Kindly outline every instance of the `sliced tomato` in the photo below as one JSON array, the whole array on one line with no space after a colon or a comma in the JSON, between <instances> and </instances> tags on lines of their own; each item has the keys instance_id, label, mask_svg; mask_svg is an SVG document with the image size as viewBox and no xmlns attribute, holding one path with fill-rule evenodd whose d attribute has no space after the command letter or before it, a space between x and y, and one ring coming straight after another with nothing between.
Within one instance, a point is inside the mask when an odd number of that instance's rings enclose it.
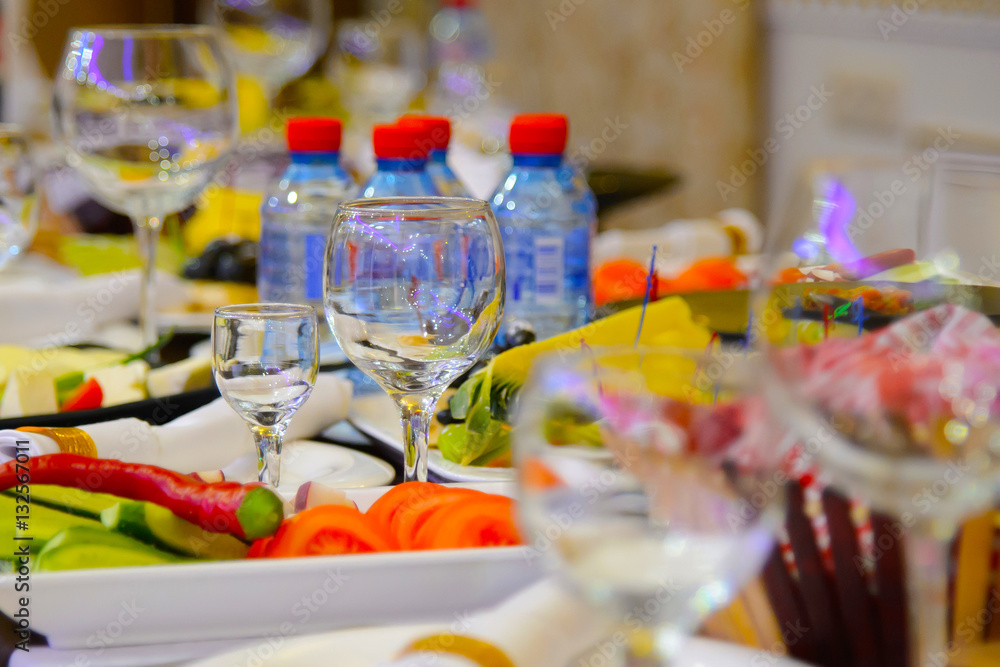
<instances>
[{"instance_id":1,"label":"sliced tomato","mask_svg":"<svg viewBox=\"0 0 1000 667\"><path fill-rule=\"evenodd\" d=\"M461 499L441 508L430 516L418 530L413 543L414 549L445 549L517 545L523 543L517 530L513 516L513 500L503 496L483 494L482 497Z\"/></svg>"},{"instance_id":2,"label":"sliced tomato","mask_svg":"<svg viewBox=\"0 0 1000 667\"><path fill-rule=\"evenodd\" d=\"M600 306L607 303L637 299L642 298L645 293L648 275L646 267L635 261L627 259L620 259L607 262L597 268L592 278L595 305Z\"/></svg>"},{"instance_id":3,"label":"sliced tomato","mask_svg":"<svg viewBox=\"0 0 1000 667\"><path fill-rule=\"evenodd\" d=\"M389 526L389 530L402 550L413 548L414 539L418 531L429 518L437 511L452 504L464 502L466 498L488 495L475 490L455 488L449 488L428 497L418 498L412 497L403 503L393 517Z\"/></svg>"},{"instance_id":4,"label":"sliced tomato","mask_svg":"<svg viewBox=\"0 0 1000 667\"><path fill-rule=\"evenodd\" d=\"M262 558L267 556L270 545L273 543L274 536L268 536L254 541L247 554L247 558Z\"/></svg>"},{"instance_id":5,"label":"sliced tomato","mask_svg":"<svg viewBox=\"0 0 1000 667\"><path fill-rule=\"evenodd\" d=\"M390 551L394 549L393 541L381 526L355 508L335 505L321 505L305 511L285 521L274 536L273 541L267 549L267 557L286 557L328 555Z\"/></svg>"},{"instance_id":6,"label":"sliced tomato","mask_svg":"<svg viewBox=\"0 0 1000 667\"><path fill-rule=\"evenodd\" d=\"M365 512L374 522L387 528L389 527L396 512L406 503L433 496L448 488L438 484L427 482L405 482L394 487L384 494Z\"/></svg>"},{"instance_id":7,"label":"sliced tomato","mask_svg":"<svg viewBox=\"0 0 1000 667\"><path fill-rule=\"evenodd\" d=\"M694 262L684 271L672 280L670 286L673 291L682 293L722 289L735 289L745 286L748 277L736 267L734 260L724 257L709 257Z\"/></svg>"},{"instance_id":8,"label":"sliced tomato","mask_svg":"<svg viewBox=\"0 0 1000 667\"><path fill-rule=\"evenodd\" d=\"M66 412L88 410L100 408L103 400L103 391L96 379L90 378L74 390L65 401L61 407L61 411Z\"/></svg>"}]
</instances>

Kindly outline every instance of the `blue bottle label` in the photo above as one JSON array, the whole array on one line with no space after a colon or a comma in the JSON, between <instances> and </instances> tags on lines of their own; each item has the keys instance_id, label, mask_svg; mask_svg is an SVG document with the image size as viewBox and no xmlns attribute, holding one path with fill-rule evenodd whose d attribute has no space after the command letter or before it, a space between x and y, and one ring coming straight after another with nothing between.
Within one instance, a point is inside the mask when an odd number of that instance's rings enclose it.
<instances>
[{"instance_id":1,"label":"blue bottle label","mask_svg":"<svg viewBox=\"0 0 1000 667\"><path fill-rule=\"evenodd\" d=\"M534 241L535 255L535 300L537 304L546 305L561 304L563 300L565 275L564 240L559 237L536 237Z\"/></svg>"},{"instance_id":2,"label":"blue bottle label","mask_svg":"<svg viewBox=\"0 0 1000 667\"><path fill-rule=\"evenodd\" d=\"M307 234L305 238L305 298L310 301L323 300L323 258L326 242L326 236L322 234Z\"/></svg>"}]
</instances>

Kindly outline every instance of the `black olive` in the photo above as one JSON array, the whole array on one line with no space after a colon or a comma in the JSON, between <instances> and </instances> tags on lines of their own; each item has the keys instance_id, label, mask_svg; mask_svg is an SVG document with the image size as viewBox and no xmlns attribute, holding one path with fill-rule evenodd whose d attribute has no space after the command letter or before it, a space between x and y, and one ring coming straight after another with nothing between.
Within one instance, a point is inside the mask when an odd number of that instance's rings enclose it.
<instances>
[{"instance_id":1,"label":"black olive","mask_svg":"<svg viewBox=\"0 0 1000 667\"><path fill-rule=\"evenodd\" d=\"M224 252L219 257L214 272L214 276L217 280L237 282L240 278L242 270L235 256L232 252Z\"/></svg>"},{"instance_id":2,"label":"black olive","mask_svg":"<svg viewBox=\"0 0 1000 667\"><path fill-rule=\"evenodd\" d=\"M206 280L211 279L213 274L210 267L202 257L197 257L188 261L185 265L183 271L183 276L188 279L195 280Z\"/></svg>"},{"instance_id":3,"label":"black olive","mask_svg":"<svg viewBox=\"0 0 1000 667\"><path fill-rule=\"evenodd\" d=\"M525 345L532 343L536 340L536 336L534 332L528 329L519 329L512 332L507 338L507 343L508 349Z\"/></svg>"},{"instance_id":4,"label":"black olive","mask_svg":"<svg viewBox=\"0 0 1000 667\"><path fill-rule=\"evenodd\" d=\"M460 420L455 420L452 416L450 409L447 408L442 410L437 413L436 417L439 423L446 426L454 423L458 423Z\"/></svg>"}]
</instances>

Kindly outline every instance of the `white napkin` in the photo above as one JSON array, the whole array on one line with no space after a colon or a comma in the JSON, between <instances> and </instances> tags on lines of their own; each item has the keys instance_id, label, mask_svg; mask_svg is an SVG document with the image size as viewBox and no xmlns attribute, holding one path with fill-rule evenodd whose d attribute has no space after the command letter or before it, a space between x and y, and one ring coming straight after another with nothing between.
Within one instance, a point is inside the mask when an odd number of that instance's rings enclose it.
<instances>
[{"instance_id":1,"label":"white napkin","mask_svg":"<svg viewBox=\"0 0 1000 667\"><path fill-rule=\"evenodd\" d=\"M0 274L0 311L4 316L0 321L0 344L16 344L40 347L72 344L86 339L103 325L136 317L139 309L139 269L81 277L67 268L40 258L30 257L21 265L15 265L14 270ZM168 306L183 298L184 292L177 277L162 272L157 274L157 302L160 307Z\"/></svg>"},{"instance_id":2,"label":"white napkin","mask_svg":"<svg viewBox=\"0 0 1000 667\"><path fill-rule=\"evenodd\" d=\"M454 635L473 638L490 644L504 652L517 667L547 667L567 664L613 631L613 623L566 590L554 580L546 579L525 589L493 609L478 613L452 624L448 631ZM460 667L474 664L451 654L430 652L411 653L391 663L384 663L384 667L414 667L432 664Z\"/></svg>"},{"instance_id":3,"label":"white napkin","mask_svg":"<svg viewBox=\"0 0 1000 667\"><path fill-rule=\"evenodd\" d=\"M132 417L79 427L93 437L98 457L155 465L184 473L218 470L227 466L240 457L255 450L252 436L245 421L221 398L180 417L162 426L151 426L146 422ZM320 373L309 398L294 415L286 433L287 441L312 437L346 417L353 389L350 381L329 373ZM0 434L0 464L13 458L19 440L30 457L59 452L57 444L47 436L13 430L2 430Z\"/></svg>"}]
</instances>

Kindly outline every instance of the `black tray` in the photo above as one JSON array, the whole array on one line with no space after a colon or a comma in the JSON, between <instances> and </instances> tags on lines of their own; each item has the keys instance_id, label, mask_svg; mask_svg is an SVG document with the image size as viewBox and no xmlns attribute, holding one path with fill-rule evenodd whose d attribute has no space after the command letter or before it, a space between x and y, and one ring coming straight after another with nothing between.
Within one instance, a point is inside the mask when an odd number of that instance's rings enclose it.
<instances>
[{"instance_id":1,"label":"black tray","mask_svg":"<svg viewBox=\"0 0 1000 667\"><path fill-rule=\"evenodd\" d=\"M153 398L140 401L90 410L69 412L4 419L0 419L0 429L12 429L24 426L51 427L71 427L131 417L141 419L153 425L161 425L207 404L220 396L218 389L213 385L212 387L159 398Z\"/></svg>"}]
</instances>

